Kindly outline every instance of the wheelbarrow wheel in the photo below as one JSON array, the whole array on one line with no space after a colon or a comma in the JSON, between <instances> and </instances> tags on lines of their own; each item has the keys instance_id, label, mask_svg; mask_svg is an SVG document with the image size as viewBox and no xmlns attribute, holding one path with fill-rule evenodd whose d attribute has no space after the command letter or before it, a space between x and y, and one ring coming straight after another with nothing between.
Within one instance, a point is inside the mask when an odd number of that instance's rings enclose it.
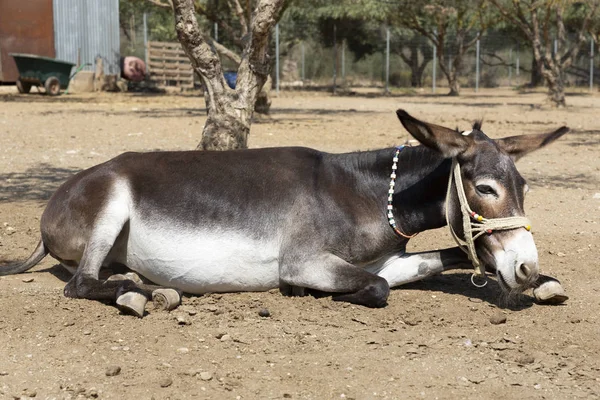
<instances>
[{"instance_id":1,"label":"wheelbarrow wheel","mask_svg":"<svg viewBox=\"0 0 600 400\"><path fill-rule=\"evenodd\" d=\"M53 76L47 79L44 84L45 90L48 95L55 96L59 94L60 92L60 83L58 78Z\"/></svg>"},{"instance_id":2,"label":"wheelbarrow wheel","mask_svg":"<svg viewBox=\"0 0 600 400\"><path fill-rule=\"evenodd\" d=\"M16 83L17 88L20 94L26 94L30 92L32 86L31 83L25 82L24 82L19 78Z\"/></svg>"}]
</instances>

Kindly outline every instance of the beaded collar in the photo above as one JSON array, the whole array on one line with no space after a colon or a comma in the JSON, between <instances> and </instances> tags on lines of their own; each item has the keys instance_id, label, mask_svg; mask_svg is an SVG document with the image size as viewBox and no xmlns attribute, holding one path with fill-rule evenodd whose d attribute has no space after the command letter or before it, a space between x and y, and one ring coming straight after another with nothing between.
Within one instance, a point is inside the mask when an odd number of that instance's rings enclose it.
<instances>
[{"instance_id":1,"label":"beaded collar","mask_svg":"<svg viewBox=\"0 0 600 400\"><path fill-rule=\"evenodd\" d=\"M392 172L390 176L391 180L390 183L390 187L388 192L387 213L388 221L390 225L393 229L395 233L404 238L409 239L415 237L418 233L413 234L409 235L404 234L398 227L395 221L393 214L393 206L392 204L395 185L395 181L397 176L397 163L399 158L399 154L406 146L402 145L397 147L393 159Z\"/></svg>"}]
</instances>

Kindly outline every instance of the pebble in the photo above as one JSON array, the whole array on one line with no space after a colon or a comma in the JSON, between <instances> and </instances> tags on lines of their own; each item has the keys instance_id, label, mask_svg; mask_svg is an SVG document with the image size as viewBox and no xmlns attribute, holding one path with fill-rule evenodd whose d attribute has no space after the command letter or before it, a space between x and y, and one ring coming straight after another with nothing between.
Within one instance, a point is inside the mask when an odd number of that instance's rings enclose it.
<instances>
[{"instance_id":1,"label":"pebble","mask_svg":"<svg viewBox=\"0 0 600 400\"><path fill-rule=\"evenodd\" d=\"M6 226L5 232L6 230L6 235L11 235L15 233L16 232L15 228L8 226L7 228Z\"/></svg>"},{"instance_id":2,"label":"pebble","mask_svg":"<svg viewBox=\"0 0 600 400\"><path fill-rule=\"evenodd\" d=\"M171 378L167 377L166 378L162 378L159 382L160 387L165 388L170 386L173 384L173 380Z\"/></svg>"},{"instance_id":3,"label":"pebble","mask_svg":"<svg viewBox=\"0 0 600 400\"><path fill-rule=\"evenodd\" d=\"M265 308L259 310L258 315L261 317L266 318L271 316L269 315L271 315L269 310Z\"/></svg>"},{"instance_id":4,"label":"pebble","mask_svg":"<svg viewBox=\"0 0 600 400\"><path fill-rule=\"evenodd\" d=\"M105 374L107 376L115 376L119 375L121 371L121 368L122 367L113 365L114 366L110 366L106 369Z\"/></svg>"},{"instance_id":5,"label":"pebble","mask_svg":"<svg viewBox=\"0 0 600 400\"><path fill-rule=\"evenodd\" d=\"M523 365L531 364L535 362L535 358L531 355L527 354L524 354L517 358L517 363Z\"/></svg>"},{"instance_id":6,"label":"pebble","mask_svg":"<svg viewBox=\"0 0 600 400\"><path fill-rule=\"evenodd\" d=\"M30 283L34 281L34 278L30 277L22 279L22 282L26 283Z\"/></svg>"},{"instance_id":7,"label":"pebble","mask_svg":"<svg viewBox=\"0 0 600 400\"><path fill-rule=\"evenodd\" d=\"M10 374L6 371L0 371L0 376L6 376Z\"/></svg>"},{"instance_id":8,"label":"pebble","mask_svg":"<svg viewBox=\"0 0 600 400\"><path fill-rule=\"evenodd\" d=\"M596 193L593 195L593 199L600 199L600 192Z\"/></svg>"},{"instance_id":9,"label":"pebble","mask_svg":"<svg viewBox=\"0 0 600 400\"><path fill-rule=\"evenodd\" d=\"M489 320L491 324L496 325L502 324L506 323L507 319L506 315L505 315L501 313L497 313L493 315L492 315Z\"/></svg>"},{"instance_id":10,"label":"pebble","mask_svg":"<svg viewBox=\"0 0 600 400\"><path fill-rule=\"evenodd\" d=\"M224 335L219 339L223 342L231 340L231 336L227 334Z\"/></svg>"},{"instance_id":11,"label":"pebble","mask_svg":"<svg viewBox=\"0 0 600 400\"><path fill-rule=\"evenodd\" d=\"M37 392L35 390L25 389L23 391L23 396L27 398L33 398L37 396Z\"/></svg>"},{"instance_id":12,"label":"pebble","mask_svg":"<svg viewBox=\"0 0 600 400\"><path fill-rule=\"evenodd\" d=\"M208 381L212 380L213 376L211 372L205 371L200 373L200 378L205 381Z\"/></svg>"},{"instance_id":13,"label":"pebble","mask_svg":"<svg viewBox=\"0 0 600 400\"><path fill-rule=\"evenodd\" d=\"M191 322L185 318L186 317L180 315L176 317L177 323L180 325L191 325Z\"/></svg>"},{"instance_id":14,"label":"pebble","mask_svg":"<svg viewBox=\"0 0 600 400\"><path fill-rule=\"evenodd\" d=\"M185 347L181 347L183 348L178 348L177 351L178 353L183 354L189 353L189 349Z\"/></svg>"}]
</instances>

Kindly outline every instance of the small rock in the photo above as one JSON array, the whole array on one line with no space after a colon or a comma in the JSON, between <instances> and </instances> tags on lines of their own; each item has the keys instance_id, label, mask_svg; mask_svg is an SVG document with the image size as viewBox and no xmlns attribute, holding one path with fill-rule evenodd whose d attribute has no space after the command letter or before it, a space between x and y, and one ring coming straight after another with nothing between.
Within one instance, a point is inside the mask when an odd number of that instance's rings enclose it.
<instances>
[{"instance_id":1,"label":"small rock","mask_svg":"<svg viewBox=\"0 0 600 400\"><path fill-rule=\"evenodd\" d=\"M593 195L593 199L600 199L600 192L596 193Z\"/></svg>"},{"instance_id":2,"label":"small rock","mask_svg":"<svg viewBox=\"0 0 600 400\"><path fill-rule=\"evenodd\" d=\"M66 321L68 322L64 322L63 325L63 326L68 327L73 326L75 323L72 321Z\"/></svg>"},{"instance_id":3,"label":"small rock","mask_svg":"<svg viewBox=\"0 0 600 400\"><path fill-rule=\"evenodd\" d=\"M203 381L208 381L212 380L213 376L211 372L205 371L200 373L200 379L205 380Z\"/></svg>"},{"instance_id":4,"label":"small rock","mask_svg":"<svg viewBox=\"0 0 600 400\"><path fill-rule=\"evenodd\" d=\"M160 387L165 388L170 386L173 384L173 380L169 377L168 377L161 379L159 382Z\"/></svg>"},{"instance_id":5,"label":"small rock","mask_svg":"<svg viewBox=\"0 0 600 400\"><path fill-rule=\"evenodd\" d=\"M121 368L122 367L113 365L114 366L110 366L106 369L105 374L107 376L114 376L119 375L121 371Z\"/></svg>"},{"instance_id":6,"label":"small rock","mask_svg":"<svg viewBox=\"0 0 600 400\"><path fill-rule=\"evenodd\" d=\"M37 396L37 392L34 390L28 389L24 389L23 392L23 396L29 398L33 398Z\"/></svg>"},{"instance_id":7,"label":"small rock","mask_svg":"<svg viewBox=\"0 0 600 400\"><path fill-rule=\"evenodd\" d=\"M195 310L191 310L191 309L186 312L191 316L195 316L197 313L197 311Z\"/></svg>"},{"instance_id":8,"label":"small rock","mask_svg":"<svg viewBox=\"0 0 600 400\"><path fill-rule=\"evenodd\" d=\"M269 315L271 315L269 310L265 308L259 310L258 315L261 317L266 318L271 316Z\"/></svg>"},{"instance_id":9,"label":"small rock","mask_svg":"<svg viewBox=\"0 0 600 400\"><path fill-rule=\"evenodd\" d=\"M516 360L518 364L523 365L531 364L535 362L535 358L531 355L527 354L524 354L517 358L517 360Z\"/></svg>"},{"instance_id":10,"label":"small rock","mask_svg":"<svg viewBox=\"0 0 600 400\"><path fill-rule=\"evenodd\" d=\"M7 228L6 226L5 232L6 230L6 235L11 235L15 233L16 232L15 228L8 226Z\"/></svg>"},{"instance_id":11,"label":"small rock","mask_svg":"<svg viewBox=\"0 0 600 400\"><path fill-rule=\"evenodd\" d=\"M496 325L502 324L506 323L507 319L506 315L505 315L501 313L497 313L493 315L489 319L491 324Z\"/></svg>"},{"instance_id":12,"label":"small rock","mask_svg":"<svg viewBox=\"0 0 600 400\"><path fill-rule=\"evenodd\" d=\"M0 371L0 376L6 376L10 374L6 371Z\"/></svg>"},{"instance_id":13,"label":"small rock","mask_svg":"<svg viewBox=\"0 0 600 400\"><path fill-rule=\"evenodd\" d=\"M532 387L535 387L533 388L537 390L541 389L542 386L540 384L536 384Z\"/></svg>"},{"instance_id":14,"label":"small rock","mask_svg":"<svg viewBox=\"0 0 600 400\"><path fill-rule=\"evenodd\" d=\"M91 388L87 390L87 396L93 398L97 398L99 396L98 392L96 388Z\"/></svg>"},{"instance_id":15,"label":"small rock","mask_svg":"<svg viewBox=\"0 0 600 400\"><path fill-rule=\"evenodd\" d=\"M34 281L34 278L30 277L22 279L22 282L26 283L30 283Z\"/></svg>"},{"instance_id":16,"label":"small rock","mask_svg":"<svg viewBox=\"0 0 600 400\"><path fill-rule=\"evenodd\" d=\"M177 323L180 325L191 325L191 322L184 317L185 316L180 315L176 317Z\"/></svg>"},{"instance_id":17,"label":"small rock","mask_svg":"<svg viewBox=\"0 0 600 400\"><path fill-rule=\"evenodd\" d=\"M83 333L83 335L90 335L91 333L91 331L85 330L81 333Z\"/></svg>"},{"instance_id":18,"label":"small rock","mask_svg":"<svg viewBox=\"0 0 600 400\"><path fill-rule=\"evenodd\" d=\"M223 342L228 341L232 339L230 335L226 334L224 335L219 339Z\"/></svg>"},{"instance_id":19,"label":"small rock","mask_svg":"<svg viewBox=\"0 0 600 400\"><path fill-rule=\"evenodd\" d=\"M490 347L495 350L499 350L499 351L508 349L509 348L507 344L505 343L492 343Z\"/></svg>"},{"instance_id":20,"label":"small rock","mask_svg":"<svg viewBox=\"0 0 600 400\"><path fill-rule=\"evenodd\" d=\"M558 252L556 255L559 257L565 257L566 255L566 254L562 252Z\"/></svg>"},{"instance_id":21,"label":"small rock","mask_svg":"<svg viewBox=\"0 0 600 400\"><path fill-rule=\"evenodd\" d=\"M183 348L178 348L177 351L178 353L183 354L189 353L189 349L185 347L181 347Z\"/></svg>"}]
</instances>

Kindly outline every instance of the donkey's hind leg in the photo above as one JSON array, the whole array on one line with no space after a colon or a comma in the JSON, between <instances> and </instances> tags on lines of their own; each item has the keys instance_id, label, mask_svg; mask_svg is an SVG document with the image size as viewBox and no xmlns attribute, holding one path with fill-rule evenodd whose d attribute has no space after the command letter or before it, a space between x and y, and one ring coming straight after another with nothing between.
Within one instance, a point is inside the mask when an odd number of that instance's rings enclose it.
<instances>
[{"instance_id":1,"label":"donkey's hind leg","mask_svg":"<svg viewBox=\"0 0 600 400\"><path fill-rule=\"evenodd\" d=\"M128 207L124 206L122 201L117 199L107 205L103 213L97 219L94 229L87 242L79 265L74 275L65 287L64 292L66 297L96 300L106 300L117 303L122 310L140 317L143 316L145 303L151 298L153 291L159 288L158 286L140 284L131 279L117 279L102 281L99 278L101 268L128 220Z\"/></svg>"}]
</instances>

